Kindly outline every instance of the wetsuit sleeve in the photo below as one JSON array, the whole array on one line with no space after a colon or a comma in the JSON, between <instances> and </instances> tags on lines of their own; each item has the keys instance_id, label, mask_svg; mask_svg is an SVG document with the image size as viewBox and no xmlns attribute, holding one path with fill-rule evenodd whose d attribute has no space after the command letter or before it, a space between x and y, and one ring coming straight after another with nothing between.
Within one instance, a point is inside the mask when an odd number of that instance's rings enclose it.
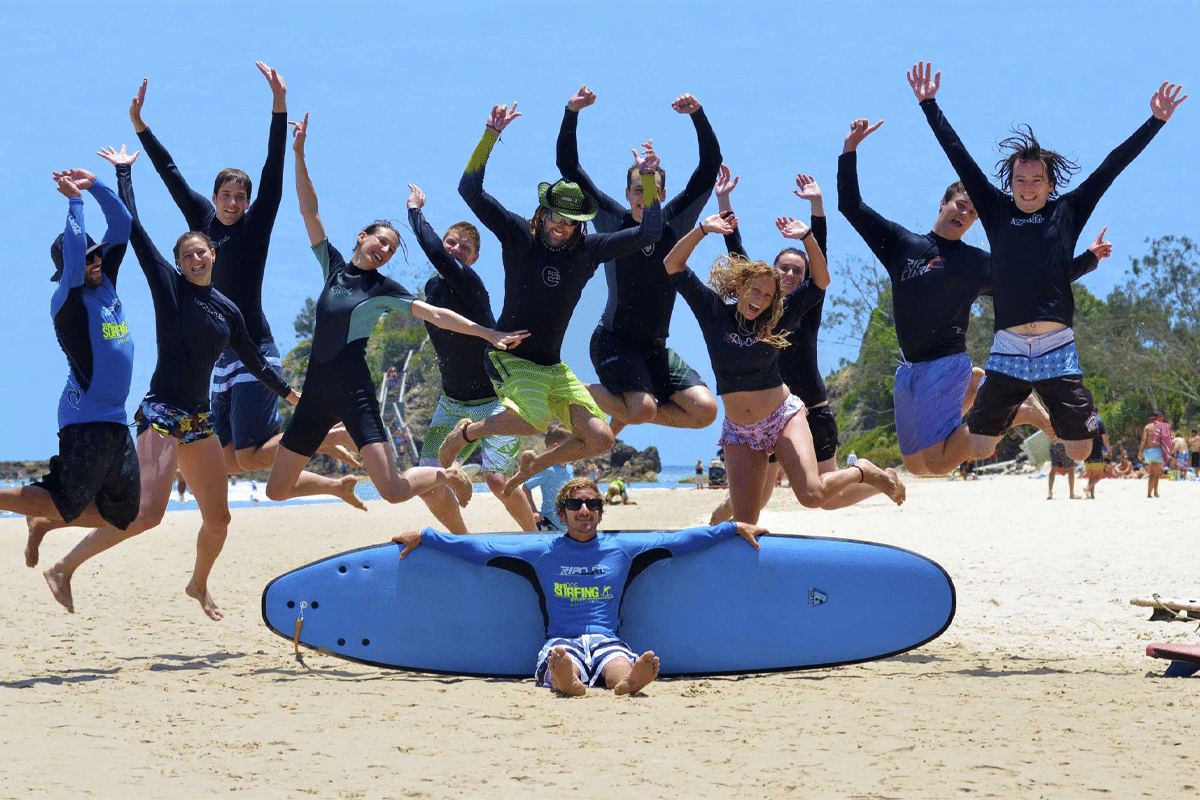
<instances>
[{"instance_id":1,"label":"wetsuit sleeve","mask_svg":"<svg viewBox=\"0 0 1200 800\"><path fill-rule=\"evenodd\" d=\"M170 262L166 261L149 238L139 220L132 184L131 166L119 164L116 168L118 187L118 194L131 216L131 226L130 241L141 268L146 277L152 297L155 299L156 309L161 298L174 297L176 271Z\"/></svg>"},{"instance_id":2,"label":"wetsuit sleeve","mask_svg":"<svg viewBox=\"0 0 1200 800\"><path fill-rule=\"evenodd\" d=\"M828 237L827 218L824 216L811 215L810 220L810 228L817 244L822 254L828 263L827 235Z\"/></svg>"},{"instance_id":3,"label":"wetsuit sleeve","mask_svg":"<svg viewBox=\"0 0 1200 800\"><path fill-rule=\"evenodd\" d=\"M726 248L726 252L730 255L737 255L747 260L750 260L744 248L740 229L735 228L732 233L724 235L724 243Z\"/></svg>"},{"instance_id":4,"label":"wetsuit sleeve","mask_svg":"<svg viewBox=\"0 0 1200 800\"><path fill-rule=\"evenodd\" d=\"M977 209L981 218L988 216L995 205L1005 199L1005 194L992 185L984 172L980 169L948 122L938 106L934 98L923 100L920 105L934 134L966 189L969 197Z\"/></svg>"},{"instance_id":5,"label":"wetsuit sleeve","mask_svg":"<svg viewBox=\"0 0 1200 800\"><path fill-rule=\"evenodd\" d=\"M312 250L322 270L322 279L327 281L331 273L345 265L340 253L330 244L328 237L311 246Z\"/></svg>"},{"instance_id":6,"label":"wetsuit sleeve","mask_svg":"<svg viewBox=\"0 0 1200 800\"><path fill-rule=\"evenodd\" d=\"M724 303L714 290L702 283L690 267L670 276L672 284L692 310L701 326L715 317L717 307Z\"/></svg>"},{"instance_id":7,"label":"wetsuit sleeve","mask_svg":"<svg viewBox=\"0 0 1200 800\"><path fill-rule=\"evenodd\" d=\"M84 223L84 203L82 197L70 197L62 247L63 269L57 286L52 296L51 307L52 314L57 314L71 290L84 284L85 272L86 237Z\"/></svg>"},{"instance_id":8,"label":"wetsuit sleeve","mask_svg":"<svg viewBox=\"0 0 1200 800\"><path fill-rule=\"evenodd\" d=\"M257 196L245 213L247 228L253 231L253 235L269 238L282 199L287 130L287 116L286 111L272 114L269 133L268 152L261 174Z\"/></svg>"},{"instance_id":9,"label":"wetsuit sleeve","mask_svg":"<svg viewBox=\"0 0 1200 800\"><path fill-rule=\"evenodd\" d=\"M285 398L290 394L291 388L282 374L267 362L261 353L257 344L248 335L242 315L232 302L227 302L225 311L230 329L229 345L236 353L249 372L267 387L281 398Z\"/></svg>"},{"instance_id":10,"label":"wetsuit sleeve","mask_svg":"<svg viewBox=\"0 0 1200 800\"><path fill-rule=\"evenodd\" d=\"M838 208L885 268L889 268L893 251L900 238L901 227L883 217L862 201L857 173L857 151L852 151L839 156L837 178Z\"/></svg>"},{"instance_id":11,"label":"wetsuit sleeve","mask_svg":"<svg viewBox=\"0 0 1200 800\"><path fill-rule=\"evenodd\" d=\"M100 206L106 219L107 229L100 241L105 245L102 252L102 271L115 287L119 269L125 250L125 246L129 241L132 223L132 218L128 210L113 190L97 178L89 191Z\"/></svg>"},{"instance_id":12,"label":"wetsuit sleeve","mask_svg":"<svg viewBox=\"0 0 1200 800\"><path fill-rule=\"evenodd\" d=\"M1084 252L1075 257L1072 263L1070 279L1073 282L1096 269L1099 263L1099 259L1089 250L1085 250Z\"/></svg>"},{"instance_id":13,"label":"wetsuit sleeve","mask_svg":"<svg viewBox=\"0 0 1200 800\"><path fill-rule=\"evenodd\" d=\"M163 181L176 204L183 214L190 230L201 230L208 215L215 212L210 200L196 192L189 186L174 163L170 154L156 138L149 127L137 134L143 149Z\"/></svg>"},{"instance_id":14,"label":"wetsuit sleeve","mask_svg":"<svg viewBox=\"0 0 1200 800\"><path fill-rule=\"evenodd\" d=\"M579 164L577 136L578 113L565 108L556 147L556 164L564 179L578 184L585 193L597 200L600 214L609 219L597 219L596 224L598 229L611 231L616 229L625 213L625 206L600 190Z\"/></svg>"},{"instance_id":15,"label":"wetsuit sleeve","mask_svg":"<svg viewBox=\"0 0 1200 800\"><path fill-rule=\"evenodd\" d=\"M469 160L459 185L459 194L479 220L500 239L502 245L512 240L515 236L528 233L528 222L523 218L506 210L500 203L483 189L483 180L487 161L499 135L489 128L484 133Z\"/></svg>"},{"instance_id":16,"label":"wetsuit sleeve","mask_svg":"<svg viewBox=\"0 0 1200 800\"><path fill-rule=\"evenodd\" d=\"M665 548L674 556L683 555L700 551L710 547L720 541L737 535L737 527L735 522L727 521L717 525L701 527L666 533L646 549Z\"/></svg>"},{"instance_id":17,"label":"wetsuit sleeve","mask_svg":"<svg viewBox=\"0 0 1200 800\"><path fill-rule=\"evenodd\" d=\"M436 550L472 563L485 565L494 558L503 556L521 559L530 563L547 550L547 537L530 537L522 536L499 540L495 539L484 540L477 536L448 534L428 528L421 530L422 544L427 545Z\"/></svg>"},{"instance_id":18,"label":"wetsuit sleeve","mask_svg":"<svg viewBox=\"0 0 1200 800\"><path fill-rule=\"evenodd\" d=\"M784 309L776 326L776 330L789 330L814 307L824 299L825 291L821 289L810 279L806 279L792 292L784 298Z\"/></svg>"},{"instance_id":19,"label":"wetsuit sleeve","mask_svg":"<svg viewBox=\"0 0 1200 800\"><path fill-rule=\"evenodd\" d=\"M413 231L423 252L440 275L452 285L457 291L466 293L468 280L465 267L445 251L442 240L425 218L420 208L410 208L408 214L410 227Z\"/></svg>"},{"instance_id":20,"label":"wetsuit sleeve","mask_svg":"<svg viewBox=\"0 0 1200 800\"><path fill-rule=\"evenodd\" d=\"M694 227L711 194L722 160L722 156L717 138L702 108L690 115L696 131L699 149L699 161L684 189L664 206L663 215L665 222L673 225L675 230L687 230Z\"/></svg>"},{"instance_id":21,"label":"wetsuit sleeve","mask_svg":"<svg viewBox=\"0 0 1200 800\"><path fill-rule=\"evenodd\" d=\"M633 253L645 246L660 241L662 234L662 208L657 196L657 185L653 175L644 175L643 180L644 197L653 197L655 201L644 208L641 222L637 228L625 229L615 233L589 236L585 241L594 248L592 255L595 261L604 262Z\"/></svg>"},{"instance_id":22,"label":"wetsuit sleeve","mask_svg":"<svg viewBox=\"0 0 1200 800\"><path fill-rule=\"evenodd\" d=\"M1144 149L1164 125L1164 121L1151 116L1137 131L1109 154L1097 169L1093 172L1075 189L1063 196L1062 200L1073 204L1075 230L1076 236L1086 223L1102 196L1116 178Z\"/></svg>"}]
</instances>

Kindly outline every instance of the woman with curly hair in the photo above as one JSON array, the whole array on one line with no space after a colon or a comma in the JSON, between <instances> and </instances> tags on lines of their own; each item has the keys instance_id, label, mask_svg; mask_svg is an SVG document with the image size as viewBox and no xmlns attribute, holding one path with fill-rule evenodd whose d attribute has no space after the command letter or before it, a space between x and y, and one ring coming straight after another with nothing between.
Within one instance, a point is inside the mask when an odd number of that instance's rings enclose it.
<instances>
[{"instance_id":1,"label":"woman with curly hair","mask_svg":"<svg viewBox=\"0 0 1200 800\"><path fill-rule=\"evenodd\" d=\"M754 524L759 518L759 498L770 455L774 453L801 505L818 508L848 487L865 482L900 505L906 493L894 470L883 470L863 458L846 468L820 474L803 402L792 394L783 381L779 369L779 350L788 343L786 332L817 298L807 282L786 297L782 295L779 271L769 263L724 255L713 262L708 287L688 268L687 260L700 240L708 233L730 234L737 228L737 219L729 212L708 217L676 243L663 262L677 290L694 311L705 339L726 415L719 444L724 448L734 520ZM824 257L809 230L801 239L810 263L824 265Z\"/></svg>"}]
</instances>

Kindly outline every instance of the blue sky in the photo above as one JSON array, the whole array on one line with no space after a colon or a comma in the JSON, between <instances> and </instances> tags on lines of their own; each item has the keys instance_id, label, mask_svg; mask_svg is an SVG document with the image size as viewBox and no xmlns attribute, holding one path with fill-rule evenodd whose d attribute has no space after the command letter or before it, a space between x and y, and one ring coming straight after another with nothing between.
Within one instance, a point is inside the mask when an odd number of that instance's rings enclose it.
<instances>
[{"instance_id":1,"label":"blue sky","mask_svg":"<svg viewBox=\"0 0 1200 800\"><path fill-rule=\"evenodd\" d=\"M808 211L790 192L796 172L813 173L826 193L834 295L839 291L838 268L848 259L870 259L869 251L836 210L835 172L844 132L856 116L887 121L859 150L863 197L886 216L920 231L932 224L941 190L954 178L905 81L905 69L924 58L944 72L939 102L978 161L990 168L997 143L1012 122L1030 122L1042 143L1075 157L1086 175L1149 115L1149 98L1164 79L1199 90L1194 36L1200 28L1200 3L469 3L5 3L0 8L8 45L0 56L7 124L0 129L6 191L0 198L5 237L7 345L0 355L7 391L0 394L0 459L47 458L56 451L56 408L67 370L49 319L48 245L62 227L67 205L50 181L50 170L82 166L110 180L113 170L93 153L103 145L137 144L126 110L143 76L151 79L144 116L194 187L204 190L221 167L238 166L257 179L264 157L272 94L253 64L262 59L285 76L291 117L312 112L307 160L334 244L348 248L360 227L376 217L404 218L408 181L428 194L427 216L438 230L471 215L457 195L457 182L492 104L517 100L525 116L511 125L489 163L486 187L514 211L533 212L538 181L555 179L554 144L565 100L584 82L599 95L580 123L581 161L602 188L619 197L631 147L652 136L676 190L696 163L694 129L668 106L683 91L697 95L713 123L726 161L743 180L733 197L750 255L770 258L782 244L772 219ZM1087 241L1107 223L1115 255L1082 283L1104 297L1149 237L1196 232L1200 95L1190 100L1102 200L1088 226ZM293 318L321 283L295 202L290 151L282 206L273 238L264 291L266 312L283 351L294 345ZM120 291L138 347L130 411L147 389L154 362L152 305L132 252L123 267ZM143 223L164 252L186 225L147 160L138 160L134 176ZM637 447L657 444L666 463L687 464L714 452L719 422L706 431L675 431L654 426L627 428L621 438ZM607 292L600 272L585 292L567 334L563 357L586 382L595 378L586 349ZM711 369L693 317L681 300L676 306L670 343L711 382ZM479 268L498 313L502 299L499 245L486 231ZM430 269L409 236L411 267L393 259L391 273L411 288L420 288ZM821 341L824 373L857 354L830 330ZM710 236L691 262L703 276L720 240ZM85 211L93 233L103 229L98 209L90 200ZM966 240L987 246L977 226Z\"/></svg>"}]
</instances>

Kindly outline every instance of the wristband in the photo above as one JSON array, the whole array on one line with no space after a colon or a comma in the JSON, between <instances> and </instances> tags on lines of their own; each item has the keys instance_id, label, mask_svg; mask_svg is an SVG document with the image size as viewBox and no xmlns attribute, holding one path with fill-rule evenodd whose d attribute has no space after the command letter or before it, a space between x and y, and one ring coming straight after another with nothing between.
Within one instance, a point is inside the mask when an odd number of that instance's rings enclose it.
<instances>
[{"instance_id":1,"label":"wristband","mask_svg":"<svg viewBox=\"0 0 1200 800\"><path fill-rule=\"evenodd\" d=\"M699 223L698 227L702 234L703 235L707 235L707 231L705 229L703 225L703 220Z\"/></svg>"},{"instance_id":2,"label":"wristband","mask_svg":"<svg viewBox=\"0 0 1200 800\"><path fill-rule=\"evenodd\" d=\"M807 238L813 234L813 231L811 227L810 227L806 233L800 239L800 241L804 241Z\"/></svg>"}]
</instances>

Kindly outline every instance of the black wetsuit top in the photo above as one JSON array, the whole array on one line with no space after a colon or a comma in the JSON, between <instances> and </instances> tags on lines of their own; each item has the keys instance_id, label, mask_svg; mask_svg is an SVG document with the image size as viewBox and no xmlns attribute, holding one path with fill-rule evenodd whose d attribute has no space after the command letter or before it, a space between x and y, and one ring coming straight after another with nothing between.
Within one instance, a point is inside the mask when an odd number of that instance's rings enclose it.
<instances>
[{"instance_id":1,"label":"black wetsuit top","mask_svg":"<svg viewBox=\"0 0 1200 800\"><path fill-rule=\"evenodd\" d=\"M827 400L827 392L819 368L817 354L817 341L822 320L825 291L817 286L809 274L793 293L799 293L794 301L807 309L787 328L790 332L788 345L779 351L779 371L790 391L801 399L809 409ZM827 221L825 216L811 216L810 226L818 246L827 259ZM735 228L734 233L724 236L727 252L749 258L744 249L740 232Z\"/></svg>"},{"instance_id":2,"label":"black wetsuit top","mask_svg":"<svg viewBox=\"0 0 1200 800\"><path fill-rule=\"evenodd\" d=\"M1093 447L1090 453L1084 461L1093 463L1104 461L1104 443L1103 438L1108 432L1106 427L1101 419L1097 418L1098 423L1098 427L1093 437Z\"/></svg>"},{"instance_id":3,"label":"black wetsuit top","mask_svg":"<svg viewBox=\"0 0 1200 800\"><path fill-rule=\"evenodd\" d=\"M412 303L416 298L398 282L381 274L378 270L364 270L346 262L340 253L326 238L311 247L322 269L325 283L316 306L312 354L314 360L323 364L352 357L365 361L366 345L382 313L393 311L410 314Z\"/></svg>"},{"instance_id":4,"label":"black wetsuit top","mask_svg":"<svg viewBox=\"0 0 1200 800\"><path fill-rule=\"evenodd\" d=\"M599 326L624 338L644 342L667 339L676 293L663 266L663 258L671 251L680 236L694 227L712 191L722 159L718 141L702 109L690 115L696 130L699 147L699 162L683 190L662 207L662 237L658 242L605 262L608 297ZM578 113L567 109L564 114L557 143L557 165L565 179L578 183L585 193L597 200L600 209L593 223L597 231L607 233L638 227L631 211L622 203L600 191L579 163L577 137Z\"/></svg>"},{"instance_id":5,"label":"black wetsuit top","mask_svg":"<svg viewBox=\"0 0 1200 800\"><path fill-rule=\"evenodd\" d=\"M422 249L437 271L425 284L426 302L458 313L470 320L486 327L496 328L487 288L477 273L448 254L443 247L442 240L426 220L421 209L409 209L409 223ZM458 401L469 402L495 398L495 390L484 368L484 355L489 343L483 338L450 331L426 322L426 328L438 359L444 394Z\"/></svg>"},{"instance_id":6,"label":"black wetsuit top","mask_svg":"<svg viewBox=\"0 0 1200 800\"><path fill-rule=\"evenodd\" d=\"M996 331L1031 322L1048 321L1073 325L1074 301L1070 283L1081 276L1071 256L1083 228L1106 189L1126 166L1133 161L1165 123L1152 117L1106 158L1101 165L1076 188L1047 202L1045 206L1030 215L1019 210L1011 196L992 185L983 171L976 164L932 98L920 104L933 131L972 200L991 245L994 282L995 327Z\"/></svg>"},{"instance_id":7,"label":"black wetsuit top","mask_svg":"<svg viewBox=\"0 0 1200 800\"><path fill-rule=\"evenodd\" d=\"M734 392L763 390L783 385L779 364L780 348L760 341L756 335L741 325L735 304L728 304L712 289L701 282L689 267L671 276L672 283L694 312L704 337L716 379L718 395ZM777 329L790 329L825 293L819 289L815 291L808 280L784 298L783 312L777 324Z\"/></svg>"},{"instance_id":8,"label":"black wetsuit top","mask_svg":"<svg viewBox=\"0 0 1200 800\"><path fill-rule=\"evenodd\" d=\"M585 285L602 262L635 252L658 241L661 235L661 206L657 201L645 209L640 227L607 234L587 234L576 246L555 250L548 247L539 235L531 234L529 220L507 210L482 188L486 161L498 136L489 128L474 152L460 181L459 193L479 219L501 241L505 280L504 306L496 327L505 331L528 330L531 334L515 352L521 358L543 366L552 366L561 362L560 349L568 324Z\"/></svg>"},{"instance_id":9,"label":"black wetsuit top","mask_svg":"<svg viewBox=\"0 0 1200 800\"><path fill-rule=\"evenodd\" d=\"M207 410L209 405L209 380L215 361L226 346L232 347L252 374L280 397L288 397L291 389L282 376L266 363L254 341L248 335L241 314L232 302L212 286L198 286L189 282L172 264L163 258L142 227L136 210L130 166L117 166L118 193L132 216L131 244L147 280L155 308L156 324L157 361L147 398L188 411Z\"/></svg>"},{"instance_id":10,"label":"black wetsuit top","mask_svg":"<svg viewBox=\"0 0 1200 800\"><path fill-rule=\"evenodd\" d=\"M271 233L282 197L284 162L287 134L287 114L272 113L267 156L258 185L258 194L241 218L230 227L219 221L211 200L190 188L167 151L148 128L137 135L141 144L185 218L190 230L205 232L219 252L213 271L213 286L235 304L242 313L248 334L256 346L274 339L262 309L262 288Z\"/></svg>"}]
</instances>

